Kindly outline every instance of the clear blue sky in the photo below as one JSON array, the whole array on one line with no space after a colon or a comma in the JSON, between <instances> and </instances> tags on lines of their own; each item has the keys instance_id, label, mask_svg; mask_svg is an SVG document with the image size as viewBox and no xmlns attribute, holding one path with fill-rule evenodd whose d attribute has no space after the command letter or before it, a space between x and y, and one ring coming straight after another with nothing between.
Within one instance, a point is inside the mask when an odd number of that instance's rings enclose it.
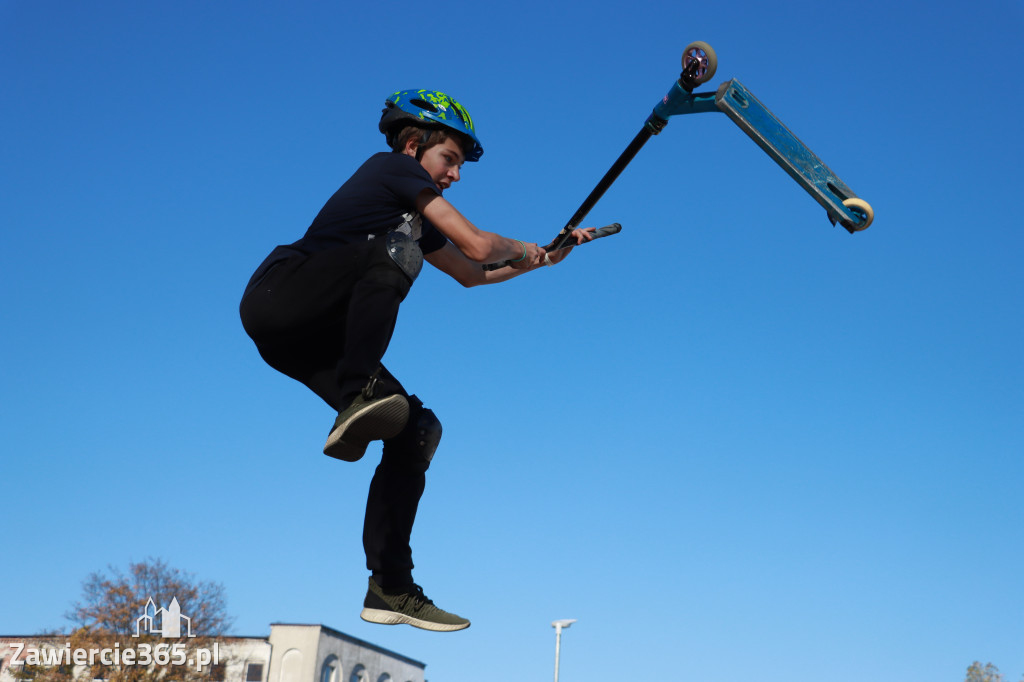
<instances>
[{"instance_id":1,"label":"clear blue sky","mask_svg":"<svg viewBox=\"0 0 1024 682\"><path fill-rule=\"evenodd\" d=\"M555 618L579 619L563 638L562 681L642 678L712 682L913 682L960 681L972 660L992 661L1014 682L1024 675L1024 360L1020 50L1024 13L1020 0L982 0L965 6L926 2L519 2L500 5L310 2L0 1L0 287L0 440L4 558L0 564L0 635L59 629L88 572L152 556L226 586L237 635L265 635L271 622L320 622L426 662L430 682L545 680L552 676ZM441 418L445 429L413 537L418 579L439 604L474 620L468 632L446 635L364 624L358 617L366 581L360 538L365 493L379 449L350 466L319 454L334 415L304 388L264 366L237 321L237 302L246 279L270 247L298 239L325 200L366 156L384 147L375 125L385 96L398 89L425 87L449 91L472 111L487 153L446 196L480 227L543 244L563 225L677 78L682 47L699 38L715 46L720 66L713 85L736 76L877 211L874 227L850 236L723 115L679 117L649 143L591 214L587 224L623 223L622 234L577 251L566 263L502 285L466 290L429 268L406 301L387 363Z\"/></svg>"}]
</instances>

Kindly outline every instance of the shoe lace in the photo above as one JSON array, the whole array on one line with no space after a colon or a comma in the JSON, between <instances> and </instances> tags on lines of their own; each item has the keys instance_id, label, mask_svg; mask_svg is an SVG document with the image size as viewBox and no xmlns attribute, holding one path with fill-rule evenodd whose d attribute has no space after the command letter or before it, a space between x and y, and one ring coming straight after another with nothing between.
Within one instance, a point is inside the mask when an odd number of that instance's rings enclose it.
<instances>
[{"instance_id":1,"label":"shoe lace","mask_svg":"<svg viewBox=\"0 0 1024 682\"><path fill-rule=\"evenodd\" d=\"M371 377L368 383L362 390L362 394L365 400L372 400L374 397L379 379L377 372L375 372Z\"/></svg>"},{"instance_id":2,"label":"shoe lace","mask_svg":"<svg viewBox=\"0 0 1024 682\"><path fill-rule=\"evenodd\" d=\"M403 594L398 600L398 604L399 608L405 608L408 604L414 611L418 611L427 606L433 606L433 601L426 597L422 588L418 585L414 584L411 591Z\"/></svg>"},{"instance_id":3,"label":"shoe lace","mask_svg":"<svg viewBox=\"0 0 1024 682\"><path fill-rule=\"evenodd\" d=\"M387 379L387 372L383 365L379 365L371 374L367 383L361 391L363 398L368 401L377 397L378 390L394 392L394 390L388 388Z\"/></svg>"}]
</instances>

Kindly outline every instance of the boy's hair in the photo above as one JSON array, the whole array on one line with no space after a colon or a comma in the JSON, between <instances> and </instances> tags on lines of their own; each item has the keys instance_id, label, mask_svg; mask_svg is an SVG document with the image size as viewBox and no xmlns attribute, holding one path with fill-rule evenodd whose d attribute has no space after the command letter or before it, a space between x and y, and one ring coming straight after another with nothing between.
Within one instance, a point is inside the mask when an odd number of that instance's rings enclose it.
<instances>
[{"instance_id":1,"label":"boy's hair","mask_svg":"<svg viewBox=\"0 0 1024 682\"><path fill-rule=\"evenodd\" d=\"M468 136L447 128L428 128L410 125L403 127L393 139L392 150L398 152L403 151L408 141L415 137L419 137L420 141L416 156L416 160L421 160L424 153L432 147L443 143L449 138L454 139L463 151L464 156L468 157L474 146L474 142Z\"/></svg>"}]
</instances>

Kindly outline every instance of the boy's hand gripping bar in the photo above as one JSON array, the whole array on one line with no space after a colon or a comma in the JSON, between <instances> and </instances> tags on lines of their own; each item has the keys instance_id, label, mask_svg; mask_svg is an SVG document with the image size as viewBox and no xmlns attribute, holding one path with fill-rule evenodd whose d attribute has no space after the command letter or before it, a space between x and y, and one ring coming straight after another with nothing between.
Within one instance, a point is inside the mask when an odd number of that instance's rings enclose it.
<instances>
[{"instance_id":1,"label":"boy's hand gripping bar","mask_svg":"<svg viewBox=\"0 0 1024 682\"><path fill-rule=\"evenodd\" d=\"M599 228L593 232L591 241L615 234L621 231L621 226L618 222ZM544 248L549 253L551 252L582 245L588 243L585 241L581 244L569 243L568 240L563 240L562 243L557 245L553 242ZM512 260L505 260L499 262L482 265L483 270L488 271L495 270L510 265Z\"/></svg>"}]
</instances>

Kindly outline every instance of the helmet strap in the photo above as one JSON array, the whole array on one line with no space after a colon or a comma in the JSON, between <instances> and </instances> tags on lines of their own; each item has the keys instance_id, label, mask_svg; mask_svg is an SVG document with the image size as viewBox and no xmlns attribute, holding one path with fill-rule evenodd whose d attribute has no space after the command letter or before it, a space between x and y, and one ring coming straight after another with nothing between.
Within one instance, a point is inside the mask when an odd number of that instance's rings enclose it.
<instances>
[{"instance_id":1,"label":"helmet strap","mask_svg":"<svg viewBox=\"0 0 1024 682\"><path fill-rule=\"evenodd\" d=\"M420 143L416 152L416 160L421 162L422 157L426 150L426 146L429 140L432 131L428 129L424 129L420 136Z\"/></svg>"}]
</instances>

